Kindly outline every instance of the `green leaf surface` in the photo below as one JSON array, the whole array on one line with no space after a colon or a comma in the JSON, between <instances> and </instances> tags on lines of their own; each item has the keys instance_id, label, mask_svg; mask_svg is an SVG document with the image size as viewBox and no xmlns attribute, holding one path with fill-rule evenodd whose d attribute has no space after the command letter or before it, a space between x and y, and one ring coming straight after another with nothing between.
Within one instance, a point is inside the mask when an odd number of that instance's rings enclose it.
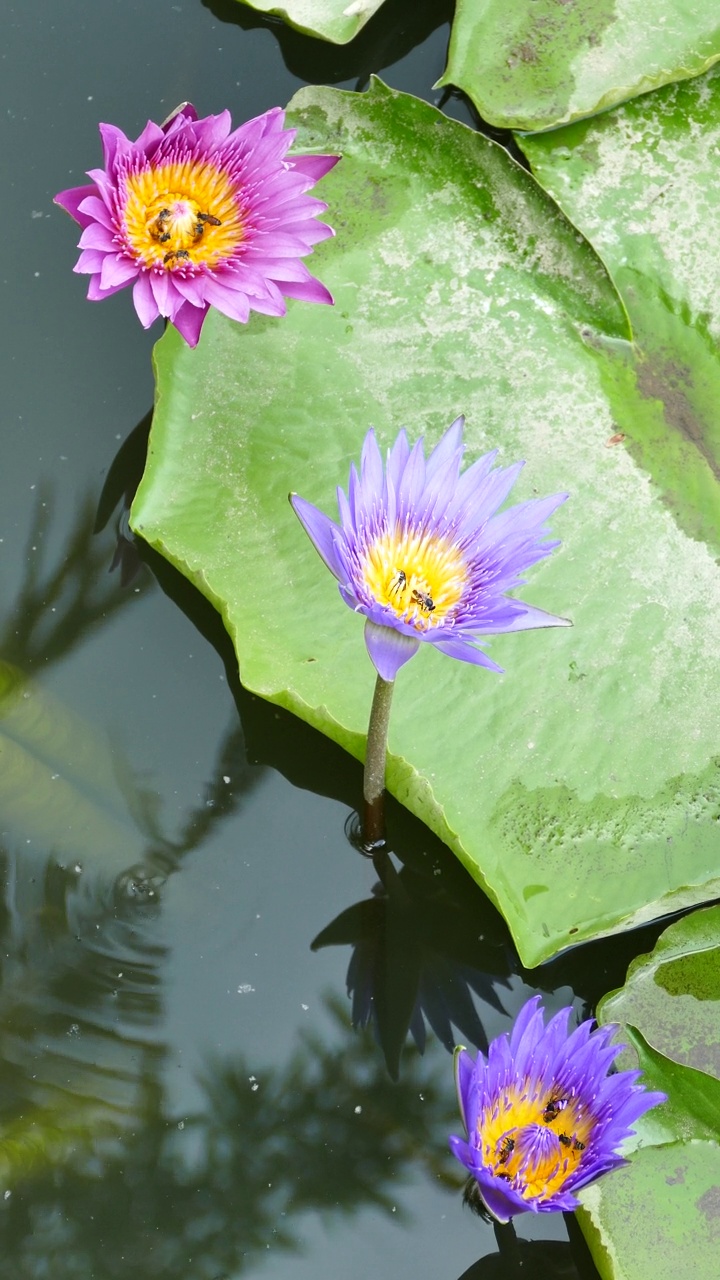
<instances>
[{"instance_id":1,"label":"green leaf surface","mask_svg":"<svg viewBox=\"0 0 720 1280\"><path fill-rule=\"evenodd\" d=\"M639 409L627 429L625 446L665 494L669 508L692 536L702 538L720 550L720 504L717 497L720 472L720 351L720 259L717 228L718 155L720 148L720 74L717 70L695 81L664 89L596 119L541 137L519 139L538 178L604 258L628 309L639 353L634 379Z\"/></svg>"},{"instance_id":2,"label":"green leaf surface","mask_svg":"<svg viewBox=\"0 0 720 1280\"><path fill-rule=\"evenodd\" d=\"M606 996L597 1008L600 1022L628 1022L641 1029L648 1042L672 1060L720 1078L720 905L694 913L673 924L662 934L651 954L638 957L631 965L623 988ZM720 1118L720 1085L717 1111Z\"/></svg>"},{"instance_id":3,"label":"green leaf surface","mask_svg":"<svg viewBox=\"0 0 720 1280\"><path fill-rule=\"evenodd\" d=\"M446 71L440 84L454 84L469 95L483 118L495 125L530 131L541 131L594 114L663 85L703 73L720 57L720 12L714 0L689 4L680 0L570 0L493 0L457 0Z\"/></svg>"},{"instance_id":4,"label":"green leaf surface","mask_svg":"<svg viewBox=\"0 0 720 1280\"><path fill-rule=\"evenodd\" d=\"M273 0L240 0L252 9L281 19L290 26L306 34L337 44L344 44L350 41L365 25L382 4L384 0L285 0L285 4Z\"/></svg>"},{"instance_id":5,"label":"green leaf surface","mask_svg":"<svg viewBox=\"0 0 720 1280\"><path fill-rule=\"evenodd\" d=\"M689 977L693 963L718 944L718 909L696 913L666 930L650 957L642 957L630 967L625 988L601 1001L597 1017L602 1025L640 1015L645 1035L631 1025L622 1026L621 1037L631 1046L618 1061L622 1068L640 1066L643 1086L666 1093L667 1101L646 1113L636 1124L636 1134L627 1143L628 1166L582 1190L579 1221L603 1280L677 1280L677 1276L714 1276L720 1235L720 1079L684 1064L654 1048L646 1037L662 1040L668 1032L665 1005L643 999L650 973L661 973L666 962L679 986ZM701 1012L697 1022L686 1016L683 1034L693 1045L701 1044L705 1035ZM705 999L703 992L717 990L717 979L708 983L710 961L699 987L691 977L687 985L694 999Z\"/></svg>"},{"instance_id":6,"label":"green leaf surface","mask_svg":"<svg viewBox=\"0 0 720 1280\"><path fill-rule=\"evenodd\" d=\"M707 1139L645 1147L635 1153L631 1164L589 1186L579 1194L584 1207L577 1214L602 1280L682 1280L686 1277L708 1280L717 1274L720 1239L720 1145Z\"/></svg>"},{"instance_id":7,"label":"green leaf surface","mask_svg":"<svg viewBox=\"0 0 720 1280\"><path fill-rule=\"evenodd\" d=\"M132 509L132 526L182 570L221 611L236 648L246 686L295 712L361 759L374 680L358 617L348 609L286 502L291 488L334 515L334 496L372 423L386 446L402 424L433 443L458 411L466 413L469 454L499 446L502 460L527 459L515 499L567 490L573 495L552 522L564 546L534 571L522 595L540 607L573 617L574 629L497 637L489 649L508 674L497 677L423 647L398 677L390 730L388 788L450 846L507 917L525 964L534 965L572 944L720 894L716 816L720 797L715 710L720 579L713 554L686 534L626 450L606 445L635 421L639 403L623 313L599 260L528 175L500 148L420 102L375 83L367 96L307 88L294 99L292 117L303 150L339 151L344 158L320 187L338 238L321 246L310 265L335 293L335 309L291 304L286 319L255 318L243 328L211 312L194 352L170 329L156 348L158 398L146 472ZM662 449L668 432L658 405L647 409ZM692 487L681 498L689 519L697 497ZM692 705L692 733L677 732Z\"/></svg>"}]
</instances>

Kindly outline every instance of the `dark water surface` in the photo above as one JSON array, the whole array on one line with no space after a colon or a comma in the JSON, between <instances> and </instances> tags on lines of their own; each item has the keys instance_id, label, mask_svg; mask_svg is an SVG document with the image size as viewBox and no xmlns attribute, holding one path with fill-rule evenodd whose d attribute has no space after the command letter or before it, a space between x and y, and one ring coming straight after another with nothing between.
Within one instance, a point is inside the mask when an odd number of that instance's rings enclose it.
<instances>
[{"instance_id":1,"label":"dark water surface","mask_svg":"<svg viewBox=\"0 0 720 1280\"><path fill-rule=\"evenodd\" d=\"M98 306L85 302L86 280L73 274L77 230L51 200L100 161L97 121L113 121L132 136L188 99L205 115L229 107L236 122L287 101L307 80L363 89L373 69L394 86L440 101L430 88L444 67L449 5L390 1L386 15L347 50L320 46L231 3L31 1L4 9L2 58L3 252L3 456L0 514L0 881L0 1276L8 1278L230 1280L243 1274L290 1280L509 1274L495 1263L475 1264L496 1249L492 1230L461 1205L462 1172L449 1155L446 1136L459 1126L448 1046L498 1034L533 990L545 989L550 1010L571 1002L584 1013L604 990L619 984L643 937L587 948L531 974L522 973L502 921L440 845L397 806L390 811L392 845L406 861L374 866L352 849L344 829L360 794L360 768L318 735L238 688L232 652L213 610L151 556L125 586L113 562L119 508L108 516L142 457L130 444L111 473L112 460L152 403L151 349L161 330L141 331L127 291ZM575 1276L567 1241L563 1219L525 1216L518 1232L533 1241L522 1275ZM345 981L350 956L359 1019L373 990L381 1038L352 1031ZM417 994L441 1037L428 1030L424 1056L400 1045ZM470 123L460 98L445 108Z\"/></svg>"}]
</instances>

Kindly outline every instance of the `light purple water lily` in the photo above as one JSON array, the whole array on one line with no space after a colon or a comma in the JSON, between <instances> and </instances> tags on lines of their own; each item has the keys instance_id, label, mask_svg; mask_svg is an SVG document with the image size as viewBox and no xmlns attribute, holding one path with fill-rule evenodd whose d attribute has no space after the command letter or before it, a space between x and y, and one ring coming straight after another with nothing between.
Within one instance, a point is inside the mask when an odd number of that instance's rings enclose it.
<instances>
[{"instance_id":1,"label":"light purple water lily","mask_svg":"<svg viewBox=\"0 0 720 1280\"><path fill-rule=\"evenodd\" d=\"M641 1071L608 1072L622 1045L609 1045L617 1026L598 1027L589 1019L568 1034L569 1008L563 1009L545 1026L539 997L534 997L521 1009L509 1038L503 1034L490 1044L487 1059L479 1052L475 1062L465 1049L456 1049L456 1080L460 1109L468 1137L450 1137L451 1151L475 1179L484 1205L500 1223L526 1211L542 1213L573 1210L579 1205L575 1192L610 1170L629 1163L617 1152L641 1114L667 1099L663 1093L649 1091L637 1083Z\"/></svg>"},{"instance_id":2,"label":"light purple water lily","mask_svg":"<svg viewBox=\"0 0 720 1280\"><path fill-rule=\"evenodd\" d=\"M477 644L485 635L572 624L507 594L525 581L521 574L560 544L550 540L545 521L568 495L527 501L498 513L524 463L494 469L497 450L484 455L461 474L463 417L453 422L426 461L422 439L411 448L402 430L388 455L385 470L372 428L363 445L360 473L352 465L347 495L338 489L339 525L303 498L291 494L292 505L323 560L338 581L341 596L352 609L366 616L365 640L372 661L383 680L393 681L400 667L416 653L422 640L458 659L502 671Z\"/></svg>"},{"instance_id":3,"label":"light purple water lily","mask_svg":"<svg viewBox=\"0 0 720 1280\"><path fill-rule=\"evenodd\" d=\"M199 119L193 106L185 103L162 126L149 122L136 141L131 141L117 126L100 124L105 167L88 171L92 184L60 192L54 199L83 227L76 272L91 275L87 298L96 302L132 283L134 307L145 329L161 316L169 318L190 345L195 346L210 305L233 319L246 323L251 310L278 317L286 313L285 297L332 304L332 297L299 260L334 231L315 217L328 206L305 193L337 163L336 155L287 155L296 133L284 128L284 111L275 108L232 131L229 111Z\"/></svg>"}]
</instances>

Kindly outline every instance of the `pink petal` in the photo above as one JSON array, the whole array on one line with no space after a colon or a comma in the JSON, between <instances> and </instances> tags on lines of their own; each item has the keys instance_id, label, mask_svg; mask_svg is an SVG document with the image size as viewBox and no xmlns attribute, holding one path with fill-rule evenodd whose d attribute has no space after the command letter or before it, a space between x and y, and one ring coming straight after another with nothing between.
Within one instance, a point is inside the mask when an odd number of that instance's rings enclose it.
<instances>
[{"instance_id":1,"label":"pink petal","mask_svg":"<svg viewBox=\"0 0 720 1280\"><path fill-rule=\"evenodd\" d=\"M97 194L95 185L76 187L62 191L54 197L54 202L64 209L81 225L85 226L89 220L82 214L81 207L86 199Z\"/></svg>"},{"instance_id":2,"label":"pink petal","mask_svg":"<svg viewBox=\"0 0 720 1280\"><path fill-rule=\"evenodd\" d=\"M140 321L144 328L149 328L159 314L150 283L147 272L140 272L133 289L133 302Z\"/></svg>"},{"instance_id":3,"label":"pink petal","mask_svg":"<svg viewBox=\"0 0 720 1280\"><path fill-rule=\"evenodd\" d=\"M88 196L82 200L79 208L79 212L96 222L112 230L116 229L112 215L105 204L96 194L96 188L88 188L93 194Z\"/></svg>"},{"instance_id":4,"label":"pink petal","mask_svg":"<svg viewBox=\"0 0 720 1280\"><path fill-rule=\"evenodd\" d=\"M83 251L73 269L75 273L84 274L95 274L101 271L106 256L102 251L93 249L88 249Z\"/></svg>"},{"instance_id":5,"label":"pink petal","mask_svg":"<svg viewBox=\"0 0 720 1280\"><path fill-rule=\"evenodd\" d=\"M100 287L103 291L110 289L114 290L124 285L137 276L139 268L136 262L123 255L107 255L104 259L101 270Z\"/></svg>"},{"instance_id":6,"label":"pink petal","mask_svg":"<svg viewBox=\"0 0 720 1280\"><path fill-rule=\"evenodd\" d=\"M311 277L307 282L296 282L282 281L280 285L283 294L288 298L308 302L334 305L334 298L327 288L317 279Z\"/></svg>"},{"instance_id":7,"label":"pink petal","mask_svg":"<svg viewBox=\"0 0 720 1280\"><path fill-rule=\"evenodd\" d=\"M174 325L185 339L190 347L196 347L203 324L209 308L201 309L185 303L176 313L173 321Z\"/></svg>"},{"instance_id":8,"label":"pink petal","mask_svg":"<svg viewBox=\"0 0 720 1280\"><path fill-rule=\"evenodd\" d=\"M78 247L82 249L91 248L98 249L108 252L117 252L117 247L112 234L108 228L96 222L92 222L83 231L79 241Z\"/></svg>"},{"instance_id":9,"label":"pink petal","mask_svg":"<svg viewBox=\"0 0 720 1280\"><path fill-rule=\"evenodd\" d=\"M286 162L297 172L302 174L309 179L313 184L317 182L338 163L341 157L332 155L313 155L301 156L291 155Z\"/></svg>"}]
</instances>

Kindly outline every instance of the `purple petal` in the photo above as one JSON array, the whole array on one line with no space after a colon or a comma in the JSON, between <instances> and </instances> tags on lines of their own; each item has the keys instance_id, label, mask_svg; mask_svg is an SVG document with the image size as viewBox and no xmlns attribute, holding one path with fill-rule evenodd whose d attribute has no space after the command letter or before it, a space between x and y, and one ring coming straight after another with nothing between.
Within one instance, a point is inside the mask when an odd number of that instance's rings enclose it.
<instances>
[{"instance_id":1,"label":"purple petal","mask_svg":"<svg viewBox=\"0 0 720 1280\"><path fill-rule=\"evenodd\" d=\"M504 621L500 627L491 619L485 624L481 623L477 626L473 625L473 630L476 635L489 634L508 633L534 629L556 627L569 627L573 625L570 620L558 617L520 601L511 601L516 605L521 606L522 611Z\"/></svg>"},{"instance_id":2,"label":"purple petal","mask_svg":"<svg viewBox=\"0 0 720 1280\"><path fill-rule=\"evenodd\" d=\"M499 1223L505 1223L515 1216L530 1209L531 1205L510 1189L508 1184L497 1178L478 1172L476 1176L482 1198L489 1212Z\"/></svg>"},{"instance_id":3,"label":"purple petal","mask_svg":"<svg viewBox=\"0 0 720 1280\"><path fill-rule=\"evenodd\" d=\"M454 1059L456 1088L460 1111L467 1131L469 1129L467 1101L474 1079L475 1065L468 1051L463 1047L458 1047L455 1051Z\"/></svg>"},{"instance_id":4,"label":"purple petal","mask_svg":"<svg viewBox=\"0 0 720 1280\"><path fill-rule=\"evenodd\" d=\"M482 650L469 641L465 641L459 638L449 639L433 639L431 634L428 638L435 648L447 655L456 659L480 666L499 674L504 674L504 669L497 664Z\"/></svg>"},{"instance_id":5,"label":"purple petal","mask_svg":"<svg viewBox=\"0 0 720 1280\"><path fill-rule=\"evenodd\" d=\"M310 503L296 494L290 494L290 502L305 530L326 565L338 580L342 580L344 576L341 565L336 553L335 542L341 532L328 516Z\"/></svg>"},{"instance_id":6,"label":"purple petal","mask_svg":"<svg viewBox=\"0 0 720 1280\"><path fill-rule=\"evenodd\" d=\"M445 466L450 459L454 457L458 450L462 451L463 447L462 437L464 425L464 416L459 416L447 429L441 439L431 453L427 461L427 475L429 480L437 469Z\"/></svg>"},{"instance_id":7,"label":"purple petal","mask_svg":"<svg viewBox=\"0 0 720 1280\"><path fill-rule=\"evenodd\" d=\"M365 642L371 660L381 678L389 682L394 681L398 671L417 651L421 640L402 634L391 627L380 625L367 618L365 626Z\"/></svg>"}]
</instances>

